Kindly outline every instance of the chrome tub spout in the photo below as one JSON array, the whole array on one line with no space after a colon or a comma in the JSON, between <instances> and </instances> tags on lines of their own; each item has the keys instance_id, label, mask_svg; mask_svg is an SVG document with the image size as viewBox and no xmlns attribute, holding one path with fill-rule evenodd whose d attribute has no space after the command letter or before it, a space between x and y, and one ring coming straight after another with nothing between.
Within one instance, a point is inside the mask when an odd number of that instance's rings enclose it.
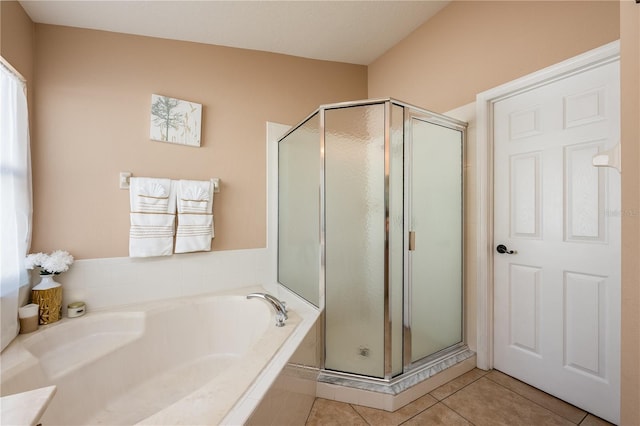
<instances>
[{"instance_id":1,"label":"chrome tub spout","mask_svg":"<svg viewBox=\"0 0 640 426\"><path fill-rule=\"evenodd\" d=\"M274 308L276 312L276 326L281 327L285 325L285 320L288 319L287 311L285 302L279 300L275 297L267 293L252 293L246 296L247 299L255 298L259 298L264 300L270 304Z\"/></svg>"}]
</instances>

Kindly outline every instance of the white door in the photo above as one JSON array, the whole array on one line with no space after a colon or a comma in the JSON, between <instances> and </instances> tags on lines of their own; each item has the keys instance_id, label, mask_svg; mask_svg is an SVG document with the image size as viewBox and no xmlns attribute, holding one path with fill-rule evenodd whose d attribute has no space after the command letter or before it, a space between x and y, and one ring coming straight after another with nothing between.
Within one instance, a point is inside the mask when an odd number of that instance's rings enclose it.
<instances>
[{"instance_id":1,"label":"white door","mask_svg":"<svg viewBox=\"0 0 640 426\"><path fill-rule=\"evenodd\" d=\"M620 330L620 175L617 169L592 167L592 157L597 153L611 148L619 142L619 62L615 61L497 102L494 111L494 251L500 243L506 247L507 253L494 252L494 367L506 373L614 423L619 422Z\"/></svg>"}]
</instances>

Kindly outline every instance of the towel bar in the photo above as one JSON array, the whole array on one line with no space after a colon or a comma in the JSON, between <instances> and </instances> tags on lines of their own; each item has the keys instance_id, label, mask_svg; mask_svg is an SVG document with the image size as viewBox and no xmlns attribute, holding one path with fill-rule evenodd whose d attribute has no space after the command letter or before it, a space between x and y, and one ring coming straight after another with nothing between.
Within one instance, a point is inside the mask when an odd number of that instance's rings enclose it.
<instances>
[{"instance_id":1,"label":"towel bar","mask_svg":"<svg viewBox=\"0 0 640 426\"><path fill-rule=\"evenodd\" d=\"M129 172L119 172L119 189L130 189L130 179L133 173ZM214 193L220 193L220 178L211 178L210 180L214 187Z\"/></svg>"}]
</instances>

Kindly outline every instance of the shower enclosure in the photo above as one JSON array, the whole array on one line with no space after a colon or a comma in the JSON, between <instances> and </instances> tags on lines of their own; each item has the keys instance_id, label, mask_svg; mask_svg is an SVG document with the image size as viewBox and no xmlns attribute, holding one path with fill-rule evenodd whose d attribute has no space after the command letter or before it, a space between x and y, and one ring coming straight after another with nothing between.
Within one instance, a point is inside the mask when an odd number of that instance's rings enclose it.
<instances>
[{"instance_id":1,"label":"shower enclosure","mask_svg":"<svg viewBox=\"0 0 640 426\"><path fill-rule=\"evenodd\" d=\"M463 303L462 212L463 158L466 123L390 99L323 105L281 138L278 145L279 166L278 237L278 281L324 311L324 346L323 375L388 384L463 349Z\"/></svg>"}]
</instances>

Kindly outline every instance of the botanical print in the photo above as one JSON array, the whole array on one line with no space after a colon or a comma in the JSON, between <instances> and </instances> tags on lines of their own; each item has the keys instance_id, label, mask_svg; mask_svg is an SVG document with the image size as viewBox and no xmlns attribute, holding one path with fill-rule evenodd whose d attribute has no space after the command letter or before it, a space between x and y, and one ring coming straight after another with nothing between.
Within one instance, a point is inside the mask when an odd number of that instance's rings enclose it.
<instances>
[{"instance_id":1,"label":"botanical print","mask_svg":"<svg viewBox=\"0 0 640 426\"><path fill-rule=\"evenodd\" d=\"M199 147L201 135L202 104L195 103L159 95L153 94L151 98L151 115L150 138L153 140L173 143Z\"/></svg>"}]
</instances>

